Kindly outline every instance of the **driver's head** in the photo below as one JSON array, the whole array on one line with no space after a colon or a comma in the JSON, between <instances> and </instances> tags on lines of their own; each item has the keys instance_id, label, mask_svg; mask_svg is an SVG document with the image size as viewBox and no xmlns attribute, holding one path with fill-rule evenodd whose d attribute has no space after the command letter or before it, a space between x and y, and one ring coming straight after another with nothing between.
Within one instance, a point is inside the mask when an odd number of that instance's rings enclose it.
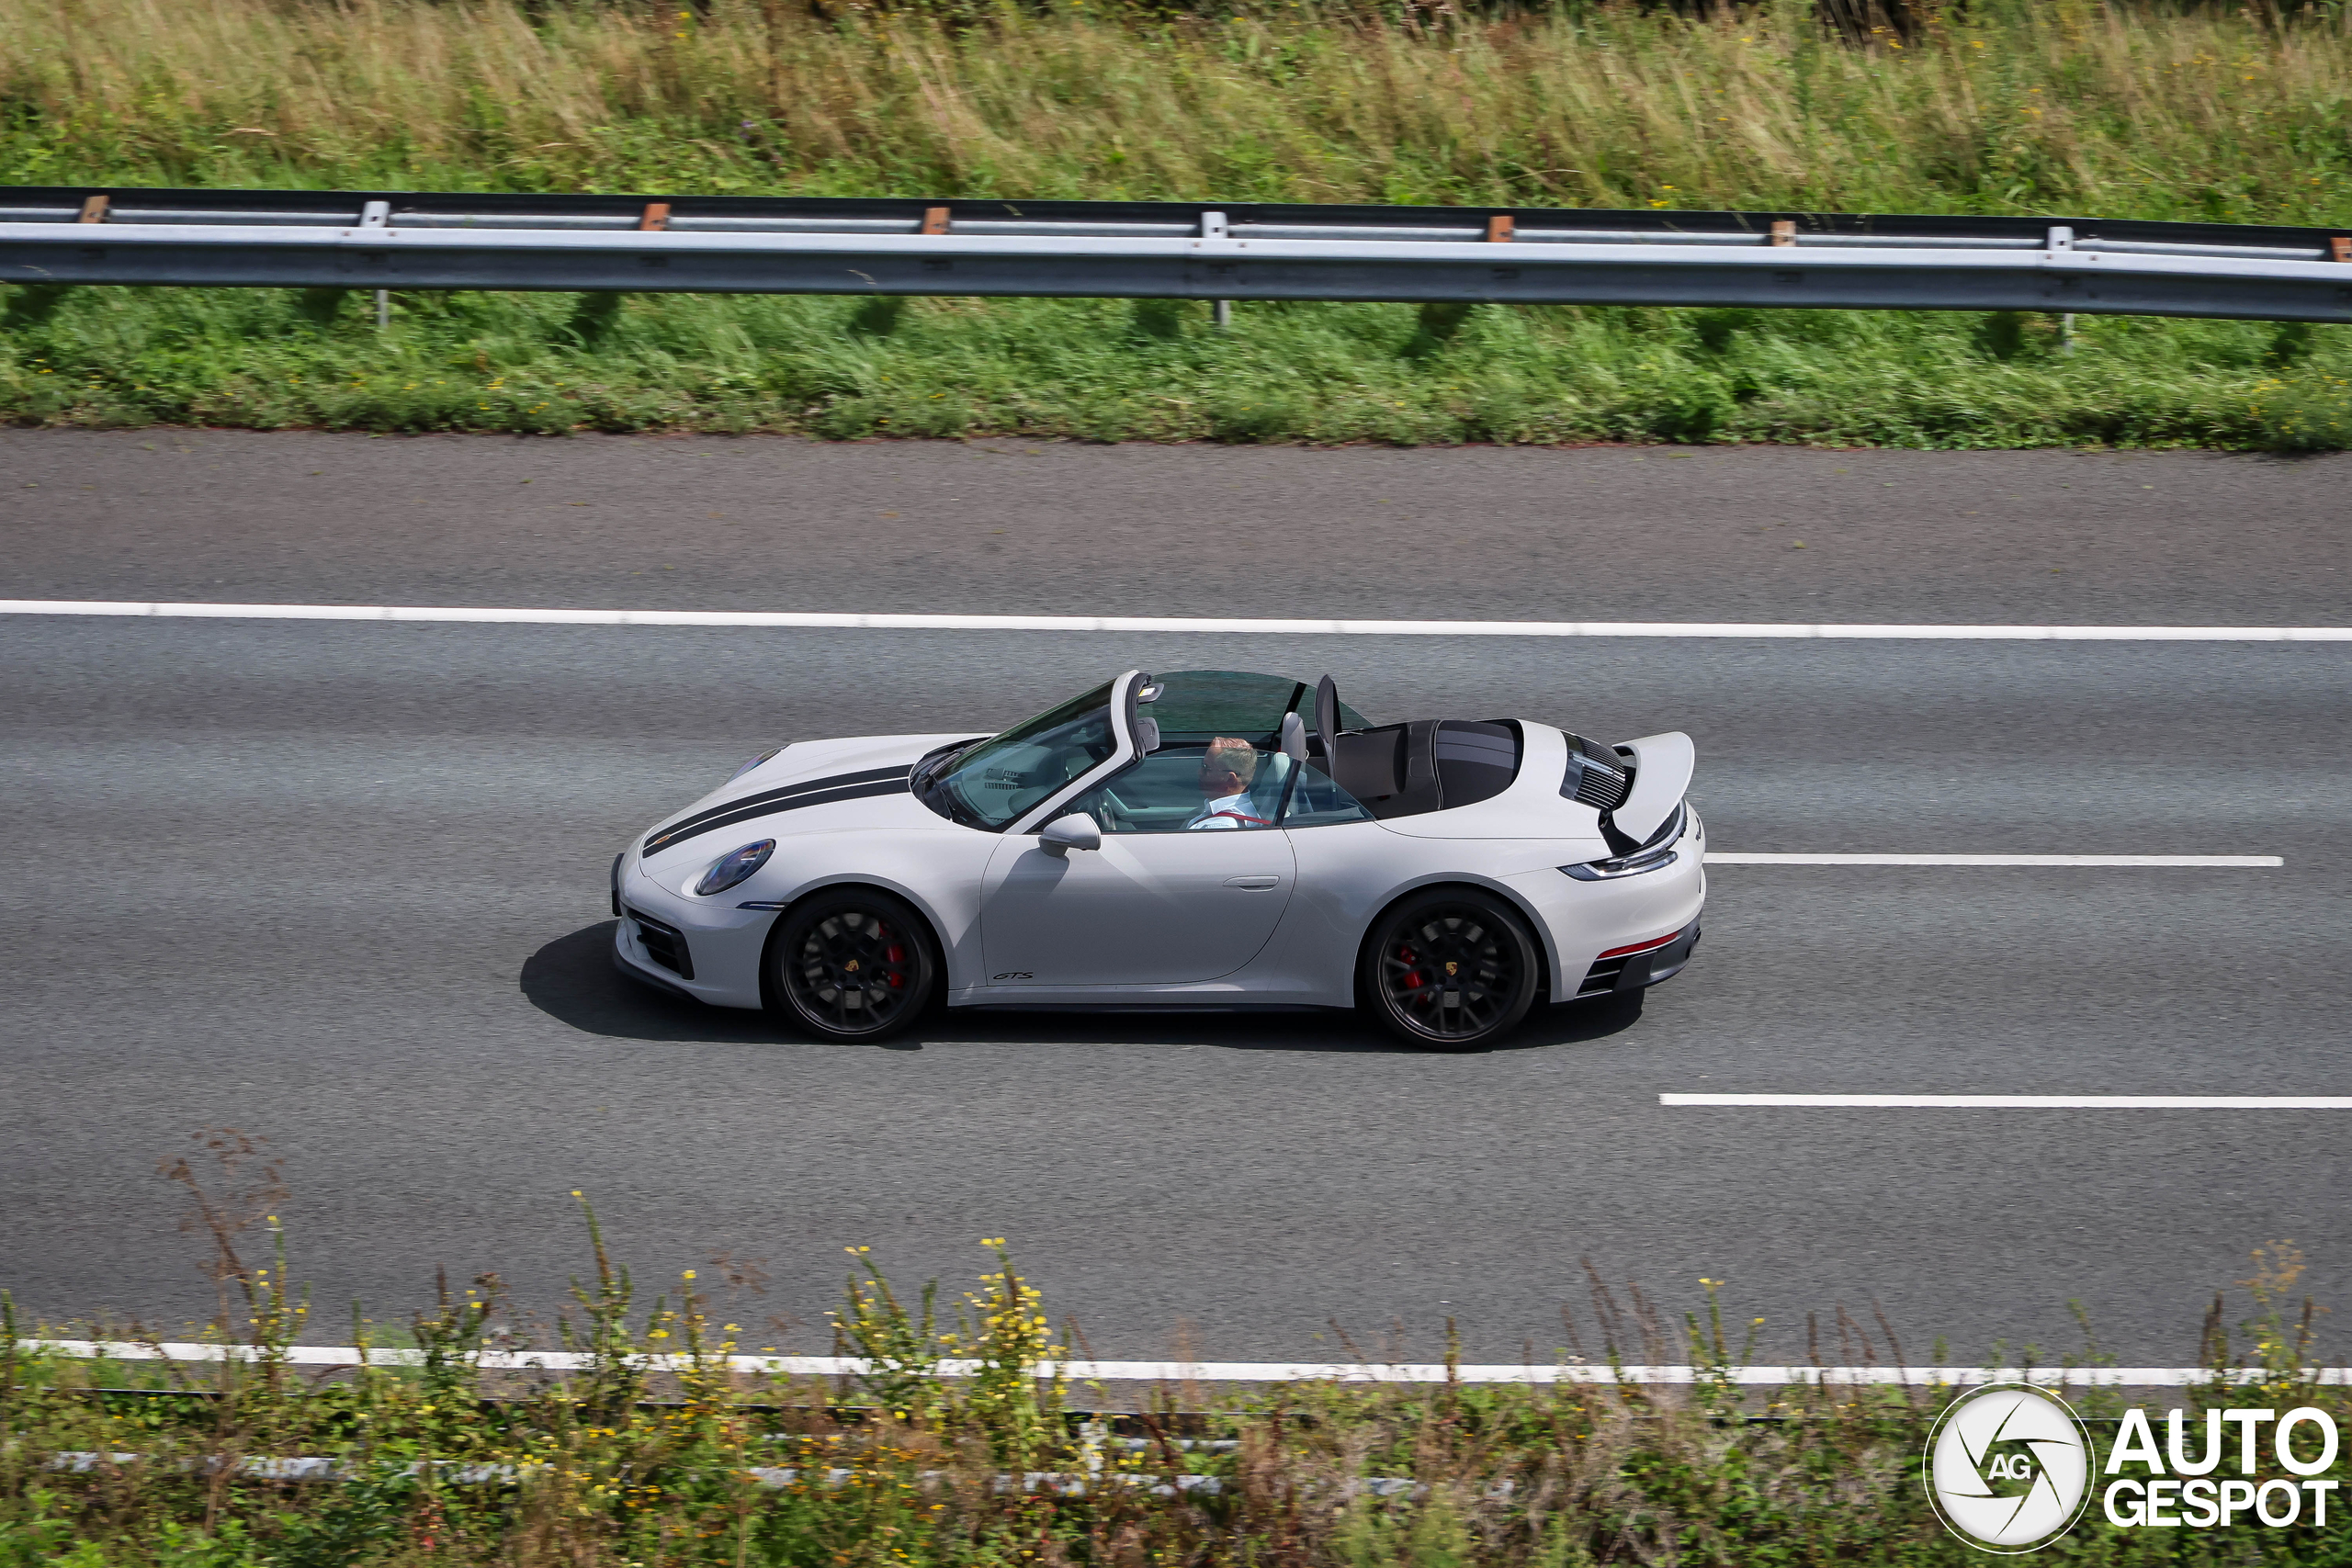
<instances>
[{"instance_id":1,"label":"driver's head","mask_svg":"<svg viewBox=\"0 0 2352 1568\"><path fill-rule=\"evenodd\" d=\"M1212 800L1247 792L1258 768L1258 753L1248 740L1220 737L1210 743L1204 755L1200 781L1204 796Z\"/></svg>"}]
</instances>

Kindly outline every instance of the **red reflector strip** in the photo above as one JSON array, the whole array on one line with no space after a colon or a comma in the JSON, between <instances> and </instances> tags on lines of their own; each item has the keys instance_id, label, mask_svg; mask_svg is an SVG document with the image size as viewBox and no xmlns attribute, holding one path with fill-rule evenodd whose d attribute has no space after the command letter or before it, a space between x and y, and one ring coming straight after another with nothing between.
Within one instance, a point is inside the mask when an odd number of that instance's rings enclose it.
<instances>
[{"instance_id":1,"label":"red reflector strip","mask_svg":"<svg viewBox=\"0 0 2352 1568\"><path fill-rule=\"evenodd\" d=\"M1658 938L1630 945L1609 950L1599 954L1596 961L1640 953L1668 945L1679 938L1681 932L1678 931Z\"/></svg>"}]
</instances>

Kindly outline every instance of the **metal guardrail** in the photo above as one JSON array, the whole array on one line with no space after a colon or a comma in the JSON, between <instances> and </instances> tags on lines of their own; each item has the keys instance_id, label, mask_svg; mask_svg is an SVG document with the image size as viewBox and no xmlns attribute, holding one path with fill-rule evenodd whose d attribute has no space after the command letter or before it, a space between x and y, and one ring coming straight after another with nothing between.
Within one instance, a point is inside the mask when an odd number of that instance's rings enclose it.
<instances>
[{"instance_id":1,"label":"metal guardrail","mask_svg":"<svg viewBox=\"0 0 2352 1568\"><path fill-rule=\"evenodd\" d=\"M538 290L1129 297L1227 299L1377 300L2044 311L2352 321L2352 238L2318 229L2110 220L1623 210L799 198L345 193L0 187L0 280L26 284Z\"/></svg>"}]
</instances>

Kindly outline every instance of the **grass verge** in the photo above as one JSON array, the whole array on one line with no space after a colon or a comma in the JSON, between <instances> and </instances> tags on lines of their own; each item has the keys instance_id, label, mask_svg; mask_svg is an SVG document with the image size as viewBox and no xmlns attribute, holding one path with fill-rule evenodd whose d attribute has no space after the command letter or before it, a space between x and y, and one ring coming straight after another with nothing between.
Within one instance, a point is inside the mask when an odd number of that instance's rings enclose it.
<instances>
[{"instance_id":1,"label":"grass verge","mask_svg":"<svg viewBox=\"0 0 2352 1568\"><path fill-rule=\"evenodd\" d=\"M514 0L357 0L326 8L259 0L0 0L0 182L1332 200L2071 214L2352 223L2352 11L1978 0L1898 40L1837 42L1793 0L1689 18L1614 4L1487 17L1256 3L1224 11L1108 6L833 7L828 21L772 0L707 0L673 8ZM2352 333L2345 329L2084 318L2070 354L2047 317L1245 304L1230 334L1208 330L1204 308L1165 303L401 295L383 334L362 300L332 292L52 290L17 286L0 298L0 419L553 432L580 428L1338 442L1758 440L1939 446L2116 443L2334 450L2352 440Z\"/></svg>"},{"instance_id":2,"label":"grass verge","mask_svg":"<svg viewBox=\"0 0 2352 1568\"><path fill-rule=\"evenodd\" d=\"M217 1337L246 1347L247 1359L193 1366L72 1359L28 1348L12 1313L0 1345L0 1563L289 1568L361 1563L610 1565L1163 1564L1453 1568L1459 1565L1960 1563L1982 1561L1938 1524L1918 1484L1921 1447L1947 1390L1742 1386L1733 1375L1751 1351L1724 1323L1712 1280L1696 1310L1678 1314L1595 1280L1589 1307L1562 1316L1574 1350L1598 1366L1687 1362L1702 1374L1687 1388L1644 1387L1620 1379L1543 1387L1310 1383L1232 1391L1208 1410L1168 1386L1116 1418L1082 1411L1102 1394L1039 1373L1061 1351L1042 1299L998 1240L978 1286L948 1304L904 1301L861 1247L831 1323L835 1349L869 1359L865 1376L829 1383L729 1371L757 1272L717 1258L709 1284L690 1269L648 1307L582 1206L593 1268L545 1340L584 1359L562 1377L483 1373L475 1359L486 1347L520 1348L494 1275L437 1298L408 1325L413 1365L303 1376L285 1358L309 1320L275 1215L266 1262L243 1258L242 1232L284 1195L266 1164L239 1196L210 1197L180 1162L223 1290ZM2220 1297L2205 1323L2204 1359L2245 1383L2172 1395L2184 1405L2318 1406L2346 1419L2352 1401L2312 1376L2311 1303L2295 1311L2299 1257L2287 1247L2257 1254L2245 1323L2233 1335ZM2335 1564L2346 1559L2344 1528L2116 1529L2097 1507L2044 1560L2061 1563ZM1902 1362L1891 1328L1874 1334L1838 1310L1816 1360ZM223 1132L208 1145L232 1181L259 1156L254 1141ZM2077 1397L2094 1424L2122 1414L2112 1392ZM308 1476L267 1461L330 1461ZM354 1310L357 1342L383 1336ZM963 1376L934 1375L948 1357L967 1361Z\"/></svg>"},{"instance_id":3,"label":"grass verge","mask_svg":"<svg viewBox=\"0 0 2352 1568\"><path fill-rule=\"evenodd\" d=\"M2092 445L2333 450L2352 444L2352 346L2340 328L2083 319L2069 354L2049 318L1556 308L1243 304L1222 333L1203 305L1121 301L591 297L466 294L396 296L392 327L379 333L366 297L292 293L83 289L29 304L22 289L0 322L0 413L30 423L111 427L153 423L413 431L775 431L839 438L1005 434L1086 439L1399 444L1770 441L1934 447Z\"/></svg>"}]
</instances>

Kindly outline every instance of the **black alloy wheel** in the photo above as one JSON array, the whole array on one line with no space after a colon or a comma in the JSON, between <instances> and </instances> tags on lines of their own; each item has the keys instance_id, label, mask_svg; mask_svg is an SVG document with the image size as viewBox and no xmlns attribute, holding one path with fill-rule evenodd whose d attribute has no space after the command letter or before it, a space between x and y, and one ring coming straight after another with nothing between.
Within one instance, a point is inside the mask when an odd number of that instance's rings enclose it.
<instances>
[{"instance_id":1,"label":"black alloy wheel","mask_svg":"<svg viewBox=\"0 0 2352 1568\"><path fill-rule=\"evenodd\" d=\"M934 990L939 968L927 922L903 901L878 890L855 888L813 895L783 916L768 943L769 993L807 1032L835 1041L874 1041L897 1033L922 1012Z\"/></svg>"},{"instance_id":2,"label":"black alloy wheel","mask_svg":"<svg viewBox=\"0 0 2352 1568\"><path fill-rule=\"evenodd\" d=\"M1364 952L1362 978L1366 999L1392 1032L1412 1043L1441 1050L1471 1050L1491 1043L1520 1023L1532 1006L1539 965L1533 942L1522 919L1499 897L1465 890L1445 890L1408 900L1385 917Z\"/></svg>"}]
</instances>

